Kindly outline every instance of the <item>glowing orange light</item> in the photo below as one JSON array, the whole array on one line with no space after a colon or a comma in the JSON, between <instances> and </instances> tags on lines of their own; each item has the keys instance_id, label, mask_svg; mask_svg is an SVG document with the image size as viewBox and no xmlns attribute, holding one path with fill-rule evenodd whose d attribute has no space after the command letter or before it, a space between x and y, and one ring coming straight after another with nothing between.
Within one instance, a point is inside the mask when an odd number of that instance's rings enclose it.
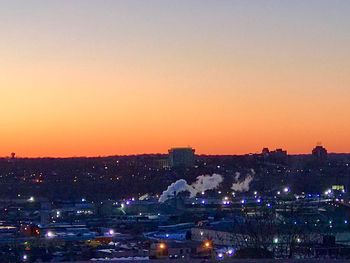
<instances>
[{"instance_id":1,"label":"glowing orange light","mask_svg":"<svg viewBox=\"0 0 350 263\"><path fill-rule=\"evenodd\" d=\"M160 249L165 249L166 245L164 243L160 243L159 246Z\"/></svg>"},{"instance_id":2,"label":"glowing orange light","mask_svg":"<svg viewBox=\"0 0 350 263\"><path fill-rule=\"evenodd\" d=\"M204 244L205 249L206 248L210 248L211 246L211 242L210 241L206 241Z\"/></svg>"}]
</instances>

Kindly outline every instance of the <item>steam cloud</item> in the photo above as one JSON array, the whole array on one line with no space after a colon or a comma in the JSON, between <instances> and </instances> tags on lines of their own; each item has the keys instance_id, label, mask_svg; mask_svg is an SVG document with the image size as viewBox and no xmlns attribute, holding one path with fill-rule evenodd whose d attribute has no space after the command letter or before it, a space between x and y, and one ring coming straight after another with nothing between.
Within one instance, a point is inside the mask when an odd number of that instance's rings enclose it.
<instances>
[{"instance_id":1,"label":"steam cloud","mask_svg":"<svg viewBox=\"0 0 350 263\"><path fill-rule=\"evenodd\" d=\"M176 194L186 191L190 192L191 196L195 195L195 189L189 185L187 184L186 180L182 179L181 179L177 181L168 186L167 190L165 190L162 194L159 199L159 202L164 202L171 196L175 193Z\"/></svg>"},{"instance_id":2,"label":"steam cloud","mask_svg":"<svg viewBox=\"0 0 350 263\"><path fill-rule=\"evenodd\" d=\"M141 201L146 200L149 198L149 194L147 193L139 197L140 202Z\"/></svg>"},{"instance_id":3,"label":"steam cloud","mask_svg":"<svg viewBox=\"0 0 350 263\"><path fill-rule=\"evenodd\" d=\"M215 189L222 183L223 179L221 175L217 174L213 174L212 176L206 175L198 176L196 182L193 183L192 186L196 191L196 193L202 192L206 192L204 191Z\"/></svg>"},{"instance_id":4,"label":"steam cloud","mask_svg":"<svg viewBox=\"0 0 350 263\"><path fill-rule=\"evenodd\" d=\"M254 178L255 172L252 168L250 172L250 173L247 174L243 181L239 181L241 175L238 171L235 175L235 179L236 183L233 183L231 187L232 190L236 192L245 192L249 191L250 185Z\"/></svg>"},{"instance_id":5,"label":"steam cloud","mask_svg":"<svg viewBox=\"0 0 350 263\"><path fill-rule=\"evenodd\" d=\"M162 194L159 199L159 202L164 202L175 193L176 194L186 191L190 193L190 197L194 197L197 193L202 192L206 192L204 191L215 189L220 185L223 180L222 176L218 174L215 174L211 175L204 175L198 176L195 182L191 185L187 184L186 180L182 179L179 180L175 182L168 186L167 190L165 190Z\"/></svg>"}]
</instances>

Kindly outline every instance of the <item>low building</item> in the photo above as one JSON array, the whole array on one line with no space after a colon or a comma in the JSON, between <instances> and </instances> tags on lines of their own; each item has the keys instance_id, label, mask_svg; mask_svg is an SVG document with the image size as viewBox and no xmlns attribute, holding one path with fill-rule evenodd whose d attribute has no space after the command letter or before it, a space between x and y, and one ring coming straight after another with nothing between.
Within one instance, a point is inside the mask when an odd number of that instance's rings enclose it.
<instances>
[{"instance_id":1,"label":"low building","mask_svg":"<svg viewBox=\"0 0 350 263\"><path fill-rule=\"evenodd\" d=\"M211 241L199 242L186 241L182 242L178 242L174 241L175 242L159 242L151 244L149 257L152 259L179 259L202 258L211 258L213 254L213 247Z\"/></svg>"}]
</instances>

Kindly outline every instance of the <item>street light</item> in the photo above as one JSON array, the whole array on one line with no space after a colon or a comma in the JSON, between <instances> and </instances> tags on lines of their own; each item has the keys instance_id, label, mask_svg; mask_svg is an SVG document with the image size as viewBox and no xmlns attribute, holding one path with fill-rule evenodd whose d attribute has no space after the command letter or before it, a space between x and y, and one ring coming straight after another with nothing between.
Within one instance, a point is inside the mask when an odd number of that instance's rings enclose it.
<instances>
[{"instance_id":1,"label":"street light","mask_svg":"<svg viewBox=\"0 0 350 263\"><path fill-rule=\"evenodd\" d=\"M49 238L53 238L55 235L52 231L49 231L46 233L46 237Z\"/></svg>"},{"instance_id":2,"label":"street light","mask_svg":"<svg viewBox=\"0 0 350 263\"><path fill-rule=\"evenodd\" d=\"M205 241L203 245L205 249L206 248L209 249L210 247L211 249L212 245L211 241L207 240L208 241Z\"/></svg>"},{"instance_id":3,"label":"street light","mask_svg":"<svg viewBox=\"0 0 350 263\"><path fill-rule=\"evenodd\" d=\"M160 243L159 245L159 249L163 250L163 249L167 248L166 247L165 243Z\"/></svg>"}]
</instances>

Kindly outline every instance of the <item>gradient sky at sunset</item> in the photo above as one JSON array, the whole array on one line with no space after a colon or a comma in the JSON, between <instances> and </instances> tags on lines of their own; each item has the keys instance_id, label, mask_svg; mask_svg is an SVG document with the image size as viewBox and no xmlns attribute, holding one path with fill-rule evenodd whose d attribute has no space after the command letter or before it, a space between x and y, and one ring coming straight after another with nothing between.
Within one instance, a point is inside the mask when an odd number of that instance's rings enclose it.
<instances>
[{"instance_id":1,"label":"gradient sky at sunset","mask_svg":"<svg viewBox=\"0 0 350 263\"><path fill-rule=\"evenodd\" d=\"M333 152L350 152L350 1L293 0L269 1L218 1L214 0L170 1L64 0L56 1L12 0L0 1L0 125L0 156L9 155L12 151L21 156L82 156L166 152L169 147L191 145L198 153L219 154L236 154L260 151L263 146L285 148L291 153L308 153L318 141Z\"/></svg>"}]
</instances>

